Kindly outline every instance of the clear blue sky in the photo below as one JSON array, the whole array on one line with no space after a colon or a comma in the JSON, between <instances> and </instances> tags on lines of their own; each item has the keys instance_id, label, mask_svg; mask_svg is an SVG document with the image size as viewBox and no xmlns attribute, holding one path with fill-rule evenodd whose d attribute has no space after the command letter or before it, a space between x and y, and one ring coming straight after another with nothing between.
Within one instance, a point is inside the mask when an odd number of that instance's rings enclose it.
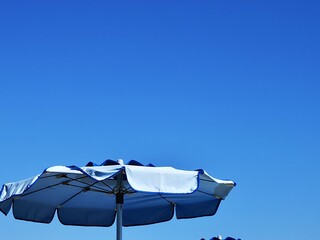
<instances>
[{"instance_id":1,"label":"clear blue sky","mask_svg":"<svg viewBox=\"0 0 320 240\"><path fill-rule=\"evenodd\" d=\"M129 160L134 158L140 162L191 170L202 168L215 177L232 179L239 184L221 205L216 216L168 222L150 226L124 228L124 240L154 239L184 239L197 240L218 235L239 237L246 240L293 239L314 239L319 238L320 192L317 184L320 166L320 2L315 0L263 0L259 1L225 0L193 1L13 1L0 1L0 159L2 167L0 184L23 179L37 174L47 167L57 165L84 165L87 161L101 162L108 158ZM49 225L14 220L10 212L8 217L0 215L1 238L6 239L83 239L91 237L98 239L115 239L115 228L65 227L55 220Z\"/></svg>"}]
</instances>

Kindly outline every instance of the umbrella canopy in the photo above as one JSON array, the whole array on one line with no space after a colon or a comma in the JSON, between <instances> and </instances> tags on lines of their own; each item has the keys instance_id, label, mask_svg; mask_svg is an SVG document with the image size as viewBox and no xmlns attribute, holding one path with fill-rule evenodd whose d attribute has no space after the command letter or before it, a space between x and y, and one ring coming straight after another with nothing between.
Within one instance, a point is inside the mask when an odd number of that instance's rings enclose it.
<instances>
[{"instance_id":1,"label":"umbrella canopy","mask_svg":"<svg viewBox=\"0 0 320 240\"><path fill-rule=\"evenodd\" d=\"M178 219L215 215L220 203L229 193L235 185L234 181L226 180L220 180L212 177L203 170L189 171L180 170L169 167L155 167L151 164L145 166L134 160L125 165L122 161L107 160L102 164L97 166L91 162L84 167L70 166L57 166L48 168L42 173L32 178L17 182L4 184L0 193L0 209L3 214L7 215L11 208L16 219L46 223L50 223L56 212L60 223L67 225L92 226L111 226L115 221L117 214L117 239L122 239L121 227L152 224L167 221L173 218L174 212Z\"/></svg>"}]
</instances>

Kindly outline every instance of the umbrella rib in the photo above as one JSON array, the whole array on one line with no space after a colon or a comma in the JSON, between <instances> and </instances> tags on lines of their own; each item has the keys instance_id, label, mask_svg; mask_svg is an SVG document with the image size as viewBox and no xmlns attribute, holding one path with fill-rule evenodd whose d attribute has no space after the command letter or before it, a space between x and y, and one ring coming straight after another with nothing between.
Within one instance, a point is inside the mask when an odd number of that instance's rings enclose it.
<instances>
[{"instance_id":1,"label":"umbrella rib","mask_svg":"<svg viewBox=\"0 0 320 240\"><path fill-rule=\"evenodd\" d=\"M53 187L63 184L67 183L66 182L66 181L62 182L59 182L59 183L48 186L45 187L34 191L22 194L20 195L23 196L27 196L34 193L47 189Z\"/></svg>"},{"instance_id":2,"label":"umbrella rib","mask_svg":"<svg viewBox=\"0 0 320 240\"><path fill-rule=\"evenodd\" d=\"M222 198L213 194L209 193L199 190L198 191L198 192L211 196L217 198Z\"/></svg>"},{"instance_id":3,"label":"umbrella rib","mask_svg":"<svg viewBox=\"0 0 320 240\"><path fill-rule=\"evenodd\" d=\"M136 192L130 185L128 188L124 189L123 194L132 193ZM100 182L105 185L107 187L115 194L116 192L115 188L113 188L103 181ZM129 192L130 189L134 190L132 191L134 192Z\"/></svg>"},{"instance_id":4,"label":"umbrella rib","mask_svg":"<svg viewBox=\"0 0 320 240\"><path fill-rule=\"evenodd\" d=\"M130 188L126 189L125 190L123 193L126 194L132 194L136 192L135 190L131 191L129 191Z\"/></svg>"},{"instance_id":5,"label":"umbrella rib","mask_svg":"<svg viewBox=\"0 0 320 240\"><path fill-rule=\"evenodd\" d=\"M125 191L123 193L125 194L129 193L133 193L137 191L135 190L129 185L129 187L123 190ZM130 190L131 189L134 191L130 192Z\"/></svg>"},{"instance_id":6,"label":"umbrella rib","mask_svg":"<svg viewBox=\"0 0 320 240\"><path fill-rule=\"evenodd\" d=\"M111 187L103 181L100 182L107 187L114 193L115 191L113 190L115 189Z\"/></svg>"},{"instance_id":7,"label":"umbrella rib","mask_svg":"<svg viewBox=\"0 0 320 240\"><path fill-rule=\"evenodd\" d=\"M70 197L58 206L57 208L60 208L64 206L62 205L64 205L71 200L77 196L82 193L90 190L90 186L91 187L97 183L98 182L96 182L92 184L87 186L87 187L84 188L80 191Z\"/></svg>"},{"instance_id":8,"label":"umbrella rib","mask_svg":"<svg viewBox=\"0 0 320 240\"><path fill-rule=\"evenodd\" d=\"M103 189L104 188L96 187L95 185L95 189L89 187L92 187L89 185L87 186L86 187L86 188L90 188L90 191L104 193L112 193L110 192L109 192ZM73 187L78 188L83 188L81 189L85 188L80 186L70 184L67 185Z\"/></svg>"},{"instance_id":9,"label":"umbrella rib","mask_svg":"<svg viewBox=\"0 0 320 240\"><path fill-rule=\"evenodd\" d=\"M168 202L173 205L175 205L175 203L169 200L165 197L163 195L159 194L160 198L161 197Z\"/></svg>"},{"instance_id":10,"label":"umbrella rib","mask_svg":"<svg viewBox=\"0 0 320 240\"><path fill-rule=\"evenodd\" d=\"M107 191L105 191L105 189L101 187L97 186L94 187L98 190L102 190L100 191L103 192L110 193ZM89 186L86 182L80 181L77 179L73 179L76 181L83 184L87 184ZM103 185L107 186L110 190L112 190L114 189L110 189L112 188L105 184ZM98 183L99 182L101 181L96 181L94 184ZM75 187L77 186L75 185L74 185L68 184ZM103 183L102 181L101 183ZM93 190L92 188L91 190Z\"/></svg>"},{"instance_id":11,"label":"umbrella rib","mask_svg":"<svg viewBox=\"0 0 320 240\"><path fill-rule=\"evenodd\" d=\"M116 192L115 188L113 188L104 182L102 181L100 182L103 184L111 190L112 190L113 193L117 193ZM123 193L126 194L126 193L130 193L129 190L130 189L135 190L130 186L129 187L129 188L124 189ZM135 192L134 190L133 192L131 193Z\"/></svg>"},{"instance_id":12,"label":"umbrella rib","mask_svg":"<svg viewBox=\"0 0 320 240\"><path fill-rule=\"evenodd\" d=\"M204 182L217 183L216 181L207 179L202 179L200 180Z\"/></svg>"},{"instance_id":13,"label":"umbrella rib","mask_svg":"<svg viewBox=\"0 0 320 240\"><path fill-rule=\"evenodd\" d=\"M217 181L205 179L201 179L201 181L213 183L219 184L221 184L217 182ZM233 184L229 183L224 184L226 185L230 185L234 186L234 182Z\"/></svg>"},{"instance_id":14,"label":"umbrella rib","mask_svg":"<svg viewBox=\"0 0 320 240\"><path fill-rule=\"evenodd\" d=\"M63 184L67 184L71 181L69 180L73 181L76 181L81 182L79 181L78 180L78 179L74 179L67 177L66 178L70 179L66 181L61 182L51 185L45 187L31 192L20 195L22 196L26 196L40 191L53 187ZM84 178L86 177L83 177L79 178L80 179L83 178ZM41 179L40 177L39 179ZM83 183L82 181L81 183Z\"/></svg>"}]
</instances>

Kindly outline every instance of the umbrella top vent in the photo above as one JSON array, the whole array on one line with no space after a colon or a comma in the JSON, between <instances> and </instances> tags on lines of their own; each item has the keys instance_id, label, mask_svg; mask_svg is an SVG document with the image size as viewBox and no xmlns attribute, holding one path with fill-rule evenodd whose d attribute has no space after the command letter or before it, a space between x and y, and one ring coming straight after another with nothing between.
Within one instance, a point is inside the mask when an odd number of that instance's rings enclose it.
<instances>
[{"instance_id":1,"label":"umbrella top vent","mask_svg":"<svg viewBox=\"0 0 320 240\"><path fill-rule=\"evenodd\" d=\"M91 162L91 161L86 164L86 167L101 166L105 166L120 165L124 165L124 161L122 159L118 159L117 161L109 159L106 160L100 164L95 164L97 163ZM146 165L143 164L135 160L130 160L127 164L127 165L136 166L145 166L154 167L154 165L150 163Z\"/></svg>"}]
</instances>

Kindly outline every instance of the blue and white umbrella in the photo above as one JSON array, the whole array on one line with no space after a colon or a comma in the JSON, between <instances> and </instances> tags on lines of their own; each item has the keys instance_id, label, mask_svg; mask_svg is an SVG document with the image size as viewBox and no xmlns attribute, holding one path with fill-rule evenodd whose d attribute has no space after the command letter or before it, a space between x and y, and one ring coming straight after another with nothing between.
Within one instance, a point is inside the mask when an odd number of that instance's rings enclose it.
<instances>
[{"instance_id":1,"label":"blue and white umbrella","mask_svg":"<svg viewBox=\"0 0 320 240\"><path fill-rule=\"evenodd\" d=\"M66 225L91 226L111 226L117 217L117 240L122 240L122 226L132 226L152 224L171 220L175 214L177 219L211 216L216 213L220 203L229 193L236 184L230 180L222 180L212 177L203 170L189 171L175 169L171 167L155 167L150 164L146 166L134 160L125 165L122 160L115 161L109 160L98 166L90 162L84 167L68 166L57 166L48 168L42 173L32 178L17 182L4 184L0 193L0 209L3 214L7 215L11 208L16 219L45 223L50 223L54 217L56 213L60 222Z\"/></svg>"}]
</instances>

